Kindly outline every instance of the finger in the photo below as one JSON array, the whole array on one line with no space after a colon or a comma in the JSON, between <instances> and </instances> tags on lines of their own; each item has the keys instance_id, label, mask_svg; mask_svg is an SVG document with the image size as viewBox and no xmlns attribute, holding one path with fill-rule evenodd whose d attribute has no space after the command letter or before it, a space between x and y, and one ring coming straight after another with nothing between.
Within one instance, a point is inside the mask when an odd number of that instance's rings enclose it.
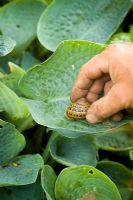
<instances>
[{"instance_id":1,"label":"finger","mask_svg":"<svg viewBox=\"0 0 133 200\"><path fill-rule=\"evenodd\" d=\"M104 75L103 77L95 81L94 82L90 88L88 93L86 97L87 100L91 103L95 101L99 98L99 94L103 91L105 82L109 80L110 80L110 79L109 75Z\"/></svg>"},{"instance_id":2,"label":"finger","mask_svg":"<svg viewBox=\"0 0 133 200\"><path fill-rule=\"evenodd\" d=\"M109 92L113 85L113 82L111 80L107 82L104 87L104 95L107 95L108 91ZM123 116L122 112L119 112L117 113L112 116L112 120L117 122L118 121L122 120Z\"/></svg>"},{"instance_id":3,"label":"finger","mask_svg":"<svg viewBox=\"0 0 133 200\"><path fill-rule=\"evenodd\" d=\"M107 95L109 91L110 91L113 86L113 84L112 80L110 80L106 82L104 86L104 95Z\"/></svg>"},{"instance_id":4,"label":"finger","mask_svg":"<svg viewBox=\"0 0 133 200\"><path fill-rule=\"evenodd\" d=\"M99 54L93 58L82 67L79 73L76 81L75 82L71 92L71 96L70 97L73 102L77 100L82 97L85 97L87 95L88 91L88 90L92 84L94 80L99 78L106 73L108 73L109 69L108 71L109 66L108 51L105 51L100 54Z\"/></svg>"},{"instance_id":5,"label":"finger","mask_svg":"<svg viewBox=\"0 0 133 200\"><path fill-rule=\"evenodd\" d=\"M123 109L124 105L123 104L123 100L122 102L119 93L119 86L118 89L116 85L114 86L113 86L106 96L103 97L98 100L92 104L88 110L86 118L90 123L95 123L100 122L104 119L113 115Z\"/></svg>"}]
</instances>

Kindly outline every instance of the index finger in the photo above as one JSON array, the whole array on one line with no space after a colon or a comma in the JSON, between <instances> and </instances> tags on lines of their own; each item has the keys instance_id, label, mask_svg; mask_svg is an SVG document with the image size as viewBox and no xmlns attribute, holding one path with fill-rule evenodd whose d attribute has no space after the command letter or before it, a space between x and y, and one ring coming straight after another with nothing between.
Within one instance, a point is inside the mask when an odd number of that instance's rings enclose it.
<instances>
[{"instance_id":1,"label":"index finger","mask_svg":"<svg viewBox=\"0 0 133 200\"><path fill-rule=\"evenodd\" d=\"M107 52L106 50L99 54L94 57L81 68L76 80L72 89L70 97L72 102L76 101L81 98L86 96L89 90L89 89L93 83L94 80L99 78L106 73L108 73L109 69L109 63L108 54L108 50Z\"/></svg>"}]
</instances>

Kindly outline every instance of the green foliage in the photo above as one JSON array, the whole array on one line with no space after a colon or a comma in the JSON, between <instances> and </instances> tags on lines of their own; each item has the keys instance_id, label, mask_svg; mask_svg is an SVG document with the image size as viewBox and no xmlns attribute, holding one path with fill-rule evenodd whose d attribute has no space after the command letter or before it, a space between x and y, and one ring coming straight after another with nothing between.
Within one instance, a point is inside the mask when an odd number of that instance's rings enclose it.
<instances>
[{"instance_id":1,"label":"green foliage","mask_svg":"<svg viewBox=\"0 0 133 200\"><path fill-rule=\"evenodd\" d=\"M55 189L55 195L57 200L63 200L61 199L68 200L82 199L81 200L87 199L91 199L104 200L102 199L111 200L121 200L120 194L115 185L108 177L98 170L92 167L90 167L86 165L81 165L83 166L71 167L67 168L63 170L62 171L58 177L56 182Z\"/></svg>"},{"instance_id":2,"label":"green foliage","mask_svg":"<svg viewBox=\"0 0 133 200\"><path fill-rule=\"evenodd\" d=\"M131 197L133 190L133 175L131 171L123 165L119 163L115 162L107 161L101 161L103 162L99 162L99 165L98 163L97 168L103 172L115 183L119 190L123 200L129 200L130 196Z\"/></svg>"},{"instance_id":3,"label":"green foliage","mask_svg":"<svg viewBox=\"0 0 133 200\"><path fill-rule=\"evenodd\" d=\"M16 44L16 42L8 37L6 36L0 36L0 57L3 56L7 55L8 54L12 51Z\"/></svg>"},{"instance_id":4,"label":"green foliage","mask_svg":"<svg viewBox=\"0 0 133 200\"><path fill-rule=\"evenodd\" d=\"M14 123L21 131L26 128L27 128L27 126L22 127L22 125L24 122L25 120L25 123L27 119L31 122L30 124L32 125L32 119L27 107L21 98L20 98L10 89L4 84L1 81L0 83L0 95L1 93L0 102L0 107L1 117L6 120ZM29 124L28 125L29 127Z\"/></svg>"},{"instance_id":5,"label":"green foliage","mask_svg":"<svg viewBox=\"0 0 133 200\"><path fill-rule=\"evenodd\" d=\"M37 182L23 186L15 186L5 187L0 189L0 199L3 200L10 200L8 199L15 200L42 200L43 195L43 191L40 185L40 183L38 180Z\"/></svg>"},{"instance_id":6,"label":"green foliage","mask_svg":"<svg viewBox=\"0 0 133 200\"><path fill-rule=\"evenodd\" d=\"M118 27L122 21L124 17L130 8L130 0L119 0L119 2L116 0L107 1L105 0L100 1L94 0L89 1L87 0L82 1L80 0L70 1L72 0L55 0L42 14L38 24L38 37L41 43L48 49L54 51L58 45L62 40L73 39L78 39L89 40L95 42L103 43L107 41L107 40Z\"/></svg>"},{"instance_id":7,"label":"green foliage","mask_svg":"<svg viewBox=\"0 0 133 200\"><path fill-rule=\"evenodd\" d=\"M64 41L59 47L53 55L45 62L30 69L23 77L20 82L20 88L26 97L30 98L35 100L24 100L32 114L33 119L39 124L44 125L50 128L53 128L60 131L63 135L68 136L76 137L85 134L96 134L101 133L107 131L112 128L121 126L129 121L133 116L128 115L120 122L116 123L112 121L102 123L94 125L88 123L84 120L76 121L71 121L65 118L65 111L70 102L69 98L71 89L78 72L81 66L87 61L100 52L105 49L105 45L96 44L85 41ZM39 78L38 82L36 80ZM52 82L52 87L50 86Z\"/></svg>"},{"instance_id":8,"label":"green foliage","mask_svg":"<svg viewBox=\"0 0 133 200\"><path fill-rule=\"evenodd\" d=\"M129 125L125 125L127 126L124 126L120 128L113 130L112 130L105 134L96 138L96 144L101 148L105 150L112 151L125 151L129 150L133 148L133 139L132 130Z\"/></svg>"},{"instance_id":9,"label":"green foliage","mask_svg":"<svg viewBox=\"0 0 133 200\"><path fill-rule=\"evenodd\" d=\"M38 155L28 155L16 157L13 161L6 166L0 168L0 184L1 188L2 186L21 185L25 185L30 184L35 182L37 178L39 170L43 167L43 160L41 156L37 154Z\"/></svg>"},{"instance_id":10,"label":"green foliage","mask_svg":"<svg viewBox=\"0 0 133 200\"><path fill-rule=\"evenodd\" d=\"M3 35L10 36L11 38L12 39L16 41L16 45L14 50L14 54L18 54L19 53L23 50L29 46L29 45L33 40L36 36L36 28L38 20L41 14L45 7L45 6L41 1L37 0L31 1L33 0L16 0L12 2L7 4L0 9L0 30Z\"/></svg>"},{"instance_id":11,"label":"green foliage","mask_svg":"<svg viewBox=\"0 0 133 200\"><path fill-rule=\"evenodd\" d=\"M21 135L17 129L15 129L14 125L0 120L0 127L1 125L0 134L0 165L2 166L8 163L13 158L18 154L19 154L21 150L25 147L26 144L24 136L22 134Z\"/></svg>"},{"instance_id":12,"label":"green foliage","mask_svg":"<svg viewBox=\"0 0 133 200\"><path fill-rule=\"evenodd\" d=\"M21 78L25 73L25 72L22 68L11 62L8 63L11 73L9 74L4 74L1 80L4 84L14 91L17 95L21 96L21 93L18 87L18 83Z\"/></svg>"},{"instance_id":13,"label":"green foliage","mask_svg":"<svg viewBox=\"0 0 133 200\"><path fill-rule=\"evenodd\" d=\"M63 41L56 51L50 58L41 64L30 68L23 78L20 83L20 88L26 97L33 99L45 101L51 102L50 101L56 102L59 99L61 101L69 99L70 93L71 88L79 70L82 65L89 60L94 56L104 50L106 46L105 45L97 44L86 41ZM52 83L52 88L51 86Z\"/></svg>"},{"instance_id":14,"label":"green foliage","mask_svg":"<svg viewBox=\"0 0 133 200\"><path fill-rule=\"evenodd\" d=\"M98 150L93 138L87 136L83 136L76 138L69 138L58 135L53 141L50 146L50 152L52 157L58 162L67 166L78 165L87 164L92 166L96 166L98 154Z\"/></svg>"},{"instance_id":15,"label":"green foliage","mask_svg":"<svg viewBox=\"0 0 133 200\"><path fill-rule=\"evenodd\" d=\"M70 103L70 95L74 82L81 67L92 58L106 49L109 44L121 42L133 42L133 24L132 13L133 15L132 2L129 0L93 0L75 1L65 0L1 0L0 3L0 200L104 200L133 200L133 133L132 115L124 111L124 118L119 122L115 122L109 119L97 124L91 124L84 120L71 121L65 117L65 112L67 107Z\"/></svg>"},{"instance_id":16,"label":"green foliage","mask_svg":"<svg viewBox=\"0 0 133 200\"><path fill-rule=\"evenodd\" d=\"M41 175L41 181L42 187L46 194L47 200L55 200L55 196L54 191L55 184L57 177L53 169L48 165L44 165Z\"/></svg>"}]
</instances>

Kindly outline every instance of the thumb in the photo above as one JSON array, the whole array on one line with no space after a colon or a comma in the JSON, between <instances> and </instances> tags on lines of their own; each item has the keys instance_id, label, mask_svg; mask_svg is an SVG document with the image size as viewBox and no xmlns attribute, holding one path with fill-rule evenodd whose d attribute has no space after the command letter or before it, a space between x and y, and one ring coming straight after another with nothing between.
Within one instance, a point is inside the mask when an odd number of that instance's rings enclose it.
<instances>
[{"instance_id":1,"label":"thumb","mask_svg":"<svg viewBox=\"0 0 133 200\"><path fill-rule=\"evenodd\" d=\"M93 103L90 107L87 112L86 119L91 123L95 123L100 122L106 118L111 116L118 112L124 108L124 104L122 96L119 91L120 91L118 87L113 86L106 96L103 97Z\"/></svg>"}]
</instances>

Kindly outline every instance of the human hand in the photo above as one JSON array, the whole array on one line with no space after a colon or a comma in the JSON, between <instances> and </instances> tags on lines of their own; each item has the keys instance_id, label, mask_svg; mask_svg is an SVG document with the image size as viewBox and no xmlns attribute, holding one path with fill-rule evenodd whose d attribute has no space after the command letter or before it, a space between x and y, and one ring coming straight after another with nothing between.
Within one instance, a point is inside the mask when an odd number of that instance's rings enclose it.
<instances>
[{"instance_id":1,"label":"human hand","mask_svg":"<svg viewBox=\"0 0 133 200\"><path fill-rule=\"evenodd\" d=\"M86 119L91 123L96 123L101 121L108 117L112 116L113 120L118 121L122 119L122 114L120 111L124 109L133 109L133 43L122 43L118 44L113 44L109 46L106 50L99 54L94 57L82 67L74 84L73 88L71 92L71 99L73 103L84 96L90 103L92 103L90 107L87 112ZM104 96L99 99L99 95L103 90Z\"/></svg>"}]
</instances>

